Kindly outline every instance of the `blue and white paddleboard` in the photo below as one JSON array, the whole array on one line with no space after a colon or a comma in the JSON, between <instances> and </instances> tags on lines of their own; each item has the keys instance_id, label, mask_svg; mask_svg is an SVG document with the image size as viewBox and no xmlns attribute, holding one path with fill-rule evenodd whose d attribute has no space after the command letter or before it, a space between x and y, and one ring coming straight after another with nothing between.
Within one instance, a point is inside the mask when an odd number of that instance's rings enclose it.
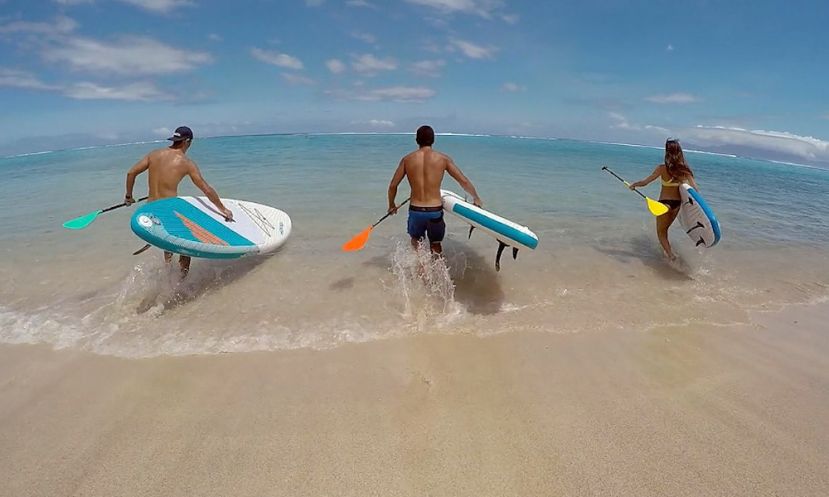
<instances>
[{"instance_id":1,"label":"blue and white paddleboard","mask_svg":"<svg viewBox=\"0 0 829 497\"><path fill-rule=\"evenodd\" d=\"M713 211L698 192L692 187L683 183L679 189L682 203L678 215L680 223L688 235L694 242L696 246L713 247L720 241L721 235L720 225Z\"/></svg>"},{"instance_id":2,"label":"blue and white paddleboard","mask_svg":"<svg viewBox=\"0 0 829 497\"><path fill-rule=\"evenodd\" d=\"M453 192L446 190L441 190L444 210L458 217L470 225L470 235L475 227L493 236L499 243L498 252L496 258L496 269L500 269L500 257L503 250L507 245L513 247L513 258L517 257L518 248L523 247L534 249L538 246L538 238L529 228L502 217L468 202L462 197Z\"/></svg>"},{"instance_id":3,"label":"blue and white paddleboard","mask_svg":"<svg viewBox=\"0 0 829 497\"><path fill-rule=\"evenodd\" d=\"M222 259L229 259L271 252L282 246L291 234L291 218L284 212L275 208L251 202L222 198L222 202L233 214L234 221L228 222L207 197L173 197L146 203L135 212L131 220L131 228L135 234L150 244L167 251L194 257Z\"/></svg>"}]
</instances>

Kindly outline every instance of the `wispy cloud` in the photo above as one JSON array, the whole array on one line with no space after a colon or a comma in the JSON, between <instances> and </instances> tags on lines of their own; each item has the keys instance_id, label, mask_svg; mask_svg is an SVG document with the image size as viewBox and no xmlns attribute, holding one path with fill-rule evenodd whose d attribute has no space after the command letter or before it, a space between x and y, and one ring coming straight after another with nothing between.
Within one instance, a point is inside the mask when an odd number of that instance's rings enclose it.
<instances>
[{"instance_id":1,"label":"wispy cloud","mask_svg":"<svg viewBox=\"0 0 829 497\"><path fill-rule=\"evenodd\" d=\"M256 59L262 62L284 68L290 69L301 70L304 66L302 62L297 58L287 54L274 51L270 51L257 48L251 48L251 55Z\"/></svg>"},{"instance_id":2,"label":"wispy cloud","mask_svg":"<svg viewBox=\"0 0 829 497\"><path fill-rule=\"evenodd\" d=\"M158 100L169 100L172 96L159 90L152 82L141 82L131 83L119 86L104 86L90 82L82 82L65 85L52 84L46 83L31 73L24 71L0 68L0 87L8 87L38 91L56 92L74 99L89 100L153 101Z\"/></svg>"},{"instance_id":3,"label":"wispy cloud","mask_svg":"<svg viewBox=\"0 0 829 497\"><path fill-rule=\"evenodd\" d=\"M163 92L156 87L153 83L147 82L142 82L132 83L121 86L104 86L89 82L81 82L68 87L62 92L67 96L75 99L86 100L110 100L133 101L148 101L167 100L173 98L168 94Z\"/></svg>"},{"instance_id":4,"label":"wispy cloud","mask_svg":"<svg viewBox=\"0 0 829 497\"><path fill-rule=\"evenodd\" d=\"M341 90L332 90L325 92L334 97L347 100L370 101L420 102L427 100L437 94L434 90L424 87L417 87L396 86L392 87L370 89L358 88L349 91Z\"/></svg>"},{"instance_id":5,"label":"wispy cloud","mask_svg":"<svg viewBox=\"0 0 829 497\"><path fill-rule=\"evenodd\" d=\"M457 39L450 39L450 50L457 50L467 57L474 59L492 59L497 49L493 47L485 47L465 40Z\"/></svg>"},{"instance_id":6,"label":"wispy cloud","mask_svg":"<svg viewBox=\"0 0 829 497\"><path fill-rule=\"evenodd\" d=\"M513 82L506 82L501 86L502 91L515 93L516 92L521 92L526 91L526 87Z\"/></svg>"},{"instance_id":7,"label":"wispy cloud","mask_svg":"<svg viewBox=\"0 0 829 497\"><path fill-rule=\"evenodd\" d=\"M190 7L195 5L195 2L191 0L118 0L117 1L134 6L153 13L166 14L180 7ZM53 0L60 5L70 6L95 3L95 0Z\"/></svg>"},{"instance_id":8,"label":"wispy cloud","mask_svg":"<svg viewBox=\"0 0 829 497\"><path fill-rule=\"evenodd\" d=\"M4 68L0 68L0 87L5 87L47 91L60 89L59 86L52 85L45 83L29 72Z\"/></svg>"},{"instance_id":9,"label":"wispy cloud","mask_svg":"<svg viewBox=\"0 0 829 497\"><path fill-rule=\"evenodd\" d=\"M702 99L689 93L683 93L660 94L646 97L645 100L653 103L664 104L685 104L698 102Z\"/></svg>"},{"instance_id":10,"label":"wispy cloud","mask_svg":"<svg viewBox=\"0 0 829 497\"><path fill-rule=\"evenodd\" d=\"M305 0L305 4L310 7L318 7L322 5L325 1L326 0Z\"/></svg>"},{"instance_id":11,"label":"wispy cloud","mask_svg":"<svg viewBox=\"0 0 829 497\"><path fill-rule=\"evenodd\" d=\"M35 34L49 36L54 36L68 34L75 30L78 26L78 22L68 17L58 16L53 23L45 22L14 21L6 24L0 25L0 34L13 34L17 33L26 34Z\"/></svg>"},{"instance_id":12,"label":"wispy cloud","mask_svg":"<svg viewBox=\"0 0 829 497\"><path fill-rule=\"evenodd\" d=\"M405 0L409 3L435 9L444 14L450 14L459 13L475 15L488 19L492 17L494 13L502 8L504 4L501 0Z\"/></svg>"},{"instance_id":13,"label":"wispy cloud","mask_svg":"<svg viewBox=\"0 0 829 497\"><path fill-rule=\"evenodd\" d=\"M212 41L219 42L223 41L223 37L220 35L216 33L212 33L208 35L208 39Z\"/></svg>"},{"instance_id":14,"label":"wispy cloud","mask_svg":"<svg viewBox=\"0 0 829 497\"><path fill-rule=\"evenodd\" d=\"M371 75L379 73L381 71L389 71L397 69L397 61L393 58L389 57L382 59L380 59L371 54L362 54L364 55L355 56L351 64L354 71L362 74Z\"/></svg>"},{"instance_id":15,"label":"wispy cloud","mask_svg":"<svg viewBox=\"0 0 829 497\"><path fill-rule=\"evenodd\" d=\"M344 72L347 68L345 63L338 59L330 59L325 62L326 66L331 73L335 74L339 74Z\"/></svg>"},{"instance_id":16,"label":"wispy cloud","mask_svg":"<svg viewBox=\"0 0 829 497\"><path fill-rule=\"evenodd\" d=\"M375 36L367 32L353 31L351 34L352 37L356 39L364 42L369 44L373 44L377 41Z\"/></svg>"},{"instance_id":17,"label":"wispy cloud","mask_svg":"<svg viewBox=\"0 0 829 497\"><path fill-rule=\"evenodd\" d=\"M196 5L193 1L187 0L118 0L124 3L129 4L151 12L165 14L181 7L187 7Z\"/></svg>"},{"instance_id":18,"label":"wispy cloud","mask_svg":"<svg viewBox=\"0 0 829 497\"><path fill-rule=\"evenodd\" d=\"M446 64L445 60L440 59L438 60L423 60L412 63L410 67L410 71L420 76L435 77L440 76L441 70Z\"/></svg>"},{"instance_id":19,"label":"wispy cloud","mask_svg":"<svg viewBox=\"0 0 829 497\"><path fill-rule=\"evenodd\" d=\"M375 5L365 0L347 0L345 4L349 7L362 8L376 8Z\"/></svg>"},{"instance_id":20,"label":"wispy cloud","mask_svg":"<svg viewBox=\"0 0 829 497\"><path fill-rule=\"evenodd\" d=\"M295 85L299 85L308 86L316 84L314 80L310 78L300 74L290 73L282 73L281 75L284 80L289 83Z\"/></svg>"},{"instance_id":21,"label":"wispy cloud","mask_svg":"<svg viewBox=\"0 0 829 497\"><path fill-rule=\"evenodd\" d=\"M352 121L352 123L350 124L367 125L374 128L392 128L396 125L393 121L380 119L371 119L367 121Z\"/></svg>"},{"instance_id":22,"label":"wispy cloud","mask_svg":"<svg viewBox=\"0 0 829 497\"><path fill-rule=\"evenodd\" d=\"M652 125L642 125L631 123L627 118L627 117L617 112L610 112L609 116L613 123L610 127L615 129L619 129L631 131L646 131L655 133L666 136L671 134L670 130L663 127Z\"/></svg>"},{"instance_id":23,"label":"wispy cloud","mask_svg":"<svg viewBox=\"0 0 829 497\"><path fill-rule=\"evenodd\" d=\"M42 55L46 61L67 63L72 69L97 73L109 73L133 76L176 73L191 70L198 66L212 61L211 55L205 52L178 49L151 38L131 36L112 41L105 42L89 38L77 37L67 37L58 43L52 43L43 48Z\"/></svg>"},{"instance_id":24,"label":"wispy cloud","mask_svg":"<svg viewBox=\"0 0 829 497\"><path fill-rule=\"evenodd\" d=\"M829 161L829 142L809 136L802 136L787 132L759 130L751 130L734 127L699 125L683 131L683 135L702 145L734 145L787 154L804 159L820 161Z\"/></svg>"}]
</instances>

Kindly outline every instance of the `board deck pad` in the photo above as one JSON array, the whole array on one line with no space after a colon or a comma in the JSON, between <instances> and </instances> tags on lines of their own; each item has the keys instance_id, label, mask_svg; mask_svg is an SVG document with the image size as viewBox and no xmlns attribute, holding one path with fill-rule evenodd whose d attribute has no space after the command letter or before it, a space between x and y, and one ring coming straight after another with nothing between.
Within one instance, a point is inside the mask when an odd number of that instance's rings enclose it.
<instances>
[{"instance_id":1,"label":"board deck pad","mask_svg":"<svg viewBox=\"0 0 829 497\"><path fill-rule=\"evenodd\" d=\"M150 244L171 252L194 257L226 259L271 252L282 246L290 235L292 227L290 217L283 211L257 203L232 199L222 199L222 203L233 213L233 222L227 222L219 210L205 197L173 197L147 203L135 212L131 220L131 228L135 234Z\"/></svg>"}]
</instances>

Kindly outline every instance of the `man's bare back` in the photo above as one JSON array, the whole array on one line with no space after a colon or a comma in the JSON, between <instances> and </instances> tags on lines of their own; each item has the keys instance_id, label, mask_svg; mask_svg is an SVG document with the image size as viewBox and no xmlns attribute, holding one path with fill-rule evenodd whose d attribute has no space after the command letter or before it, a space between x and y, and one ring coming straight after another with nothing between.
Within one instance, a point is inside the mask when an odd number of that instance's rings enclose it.
<instances>
[{"instance_id":1,"label":"man's bare back","mask_svg":"<svg viewBox=\"0 0 829 497\"><path fill-rule=\"evenodd\" d=\"M440 253L443 230L441 184L446 172L456 180L465 191L472 195L474 204L481 206L481 201L474 187L449 156L431 149L434 139L434 131L429 126L423 126L417 130L417 142L420 148L402 158L390 182L388 193L388 212L393 214L397 212L396 196L398 187L404 177L408 180L411 190L408 232L415 246L428 234L432 251Z\"/></svg>"},{"instance_id":2,"label":"man's bare back","mask_svg":"<svg viewBox=\"0 0 829 497\"><path fill-rule=\"evenodd\" d=\"M425 207L438 206L442 205L440 190L444 174L453 164L452 160L445 154L435 151L430 147L424 147L405 156L401 161L405 175L411 187L411 205Z\"/></svg>"},{"instance_id":3,"label":"man's bare back","mask_svg":"<svg viewBox=\"0 0 829 497\"><path fill-rule=\"evenodd\" d=\"M177 189L179 184L184 177L189 175L194 164L181 150L165 148L154 151L147 155L148 171L149 201L177 196Z\"/></svg>"}]
</instances>

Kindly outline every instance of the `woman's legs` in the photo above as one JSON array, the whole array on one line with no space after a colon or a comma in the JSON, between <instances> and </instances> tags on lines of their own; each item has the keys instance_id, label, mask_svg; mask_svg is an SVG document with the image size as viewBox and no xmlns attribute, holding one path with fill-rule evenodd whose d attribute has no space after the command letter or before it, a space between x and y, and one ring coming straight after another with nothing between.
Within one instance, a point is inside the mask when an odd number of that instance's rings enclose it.
<instances>
[{"instance_id":1,"label":"woman's legs","mask_svg":"<svg viewBox=\"0 0 829 497\"><path fill-rule=\"evenodd\" d=\"M656 230L659 241L667 257L673 261L677 257L673 254L671 246L668 239L668 229L677 217L679 211L678 207L669 211L661 216L656 217Z\"/></svg>"}]
</instances>

